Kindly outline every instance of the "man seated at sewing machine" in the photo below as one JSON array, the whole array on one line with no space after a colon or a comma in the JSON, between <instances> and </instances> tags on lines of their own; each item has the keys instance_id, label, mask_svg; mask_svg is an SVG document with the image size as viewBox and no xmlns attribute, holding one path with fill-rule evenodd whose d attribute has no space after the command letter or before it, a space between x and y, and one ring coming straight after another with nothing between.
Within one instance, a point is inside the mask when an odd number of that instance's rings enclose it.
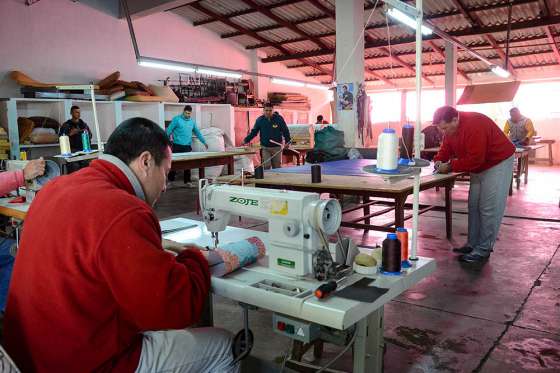
<instances>
[{"instance_id":1,"label":"man seated at sewing machine","mask_svg":"<svg viewBox=\"0 0 560 373\"><path fill-rule=\"evenodd\" d=\"M261 155L261 162L265 169L276 168L280 168L282 161L282 137L288 146L291 141L289 129L284 120L279 114L273 114L273 107L271 103L264 104L264 113L256 121L252 130L243 141L243 145L246 145L260 133Z\"/></svg>"},{"instance_id":2,"label":"man seated at sewing machine","mask_svg":"<svg viewBox=\"0 0 560 373\"><path fill-rule=\"evenodd\" d=\"M24 186L26 182L34 179L39 176L43 175L45 171L45 161L41 159L29 161L25 167L20 170L0 172L0 195L4 195L19 188ZM14 258L10 252L11 247L16 243L11 239L5 238L0 241L0 312L4 312L5 308L10 279L13 268Z\"/></svg>"},{"instance_id":3,"label":"man seated at sewing machine","mask_svg":"<svg viewBox=\"0 0 560 373\"><path fill-rule=\"evenodd\" d=\"M238 365L233 363L231 337L227 332L212 328L184 329L199 321L210 286L210 275L207 261L197 248L192 246L174 255L163 250L159 222L152 208L166 186L166 177L171 165L170 142L164 130L148 119L132 118L121 123L109 138L104 154L88 167L70 175L60 177L48 183L36 197L28 214L13 275L4 325L5 348L23 372L79 372L102 371L135 372L238 372ZM73 225L51 226L62 217L68 217L81 222L79 228Z\"/></svg>"}]
</instances>

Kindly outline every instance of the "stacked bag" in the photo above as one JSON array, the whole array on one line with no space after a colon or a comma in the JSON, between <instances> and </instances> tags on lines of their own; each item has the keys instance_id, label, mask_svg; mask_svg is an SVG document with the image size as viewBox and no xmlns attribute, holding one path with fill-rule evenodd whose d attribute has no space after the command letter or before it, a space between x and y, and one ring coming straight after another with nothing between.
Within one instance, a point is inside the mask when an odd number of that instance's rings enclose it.
<instances>
[{"instance_id":1,"label":"stacked bag","mask_svg":"<svg viewBox=\"0 0 560 373\"><path fill-rule=\"evenodd\" d=\"M344 136L344 132L337 130L330 126L328 126L314 133L314 149L306 154L306 163L319 163L347 159L348 150L345 146Z\"/></svg>"}]
</instances>

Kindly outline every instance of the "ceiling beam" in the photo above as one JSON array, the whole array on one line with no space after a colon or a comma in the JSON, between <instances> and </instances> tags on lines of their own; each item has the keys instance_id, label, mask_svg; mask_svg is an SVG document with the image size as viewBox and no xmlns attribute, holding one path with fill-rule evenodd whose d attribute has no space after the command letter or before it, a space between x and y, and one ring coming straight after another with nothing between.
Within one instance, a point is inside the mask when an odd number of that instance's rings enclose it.
<instances>
[{"instance_id":1,"label":"ceiling beam","mask_svg":"<svg viewBox=\"0 0 560 373\"><path fill-rule=\"evenodd\" d=\"M307 18L292 22L291 23L296 26L302 24L306 23L326 19L331 17L327 15L320 15ZM250 30L256 32L261 32L275 30L283 27L276 24L275 25L265 26L256 28ZM219 36L224 39L229 38L235 37L243 35L243 33L237 32L233 32L231 33L223 34ZM308 39L303 37L298 41L304 41ZM246 47L248 49L256 49L261 47L252 48ZM319 35L316 37L323 37L323 35Z\"/></svg>"},{"instance_id":2,"label":"ceiling beam","mask_svg":"<svg viewBox=\"0 0 560 373\"><path fill-rule=\"evenodd\" d=\"M511 74L515 76L515 70L513 66L507 57L505 52L503 50L497 43L495 39L492 35L488 34L483 36L487 39L503 60L502 67L507 62L507 68ZM482 22L480 21L479 17L474 15L467 11L464 5L461 0L452 0L455 6L460 10L463 15L469 22L471 26L480 27L482 26Z\"/></svg>"},{"instance_id":3,"label":"ceiling beam","mask_svg":"<svg viewBox=\"0 0 560 373\"><path fill-rule=\"evenodd\" d=\"M308 0L310 3L322 12L332 18L335 19L335 11L325 6L318 1L320 0Z\"/></svg>"},{"instance_id":4,"label":"ceiling beam","mask_svg":"<svg viewBox=\"0 0 560 373\"><path fill-rule=\"evenodd\" d=\"M417 71L413 67L404 61L399 57L395 55L393 55L389 49L390 48L379 48L379 51L380 50L386 54L388 58L389 58L396 63L408 70L415 73ZM422 76L428 83L433 84L435 83L430 79L423 73L422 72Z\"/></svg>"},{"instance_id":5,"label":"ceiling beam","mask_svg":"<svg viewBox=\"0 0 560 373\"><path fill-rule=\"evenodd\" d=\"M446 54L438 47L434 41L430 41L428 42L432 50L442 57L444 60L444 62L446 58ZM470 78L468 76L462 69L458 68L457 67L457 72L465 79L470 82Z\"/></svg>"},{"instance_id":6,"label":"ceiling beam","mask_svg":"<svg viewBox=\"0 0 560 373\"><path fill-rule=\"evenodd\" d=\"M545 27L545 29L547 36L548 40L551 44L551 46L552 50L555 55L558 62L559 64L560 62L560 52L554 36L550 27L550 26Z\"/></svg>"},{"instance_id":7,"label":"ceiling beam","mask_svg":"<svg viewBox=\"0 0 560 373\"><path fill-rule=\"evenodd\" d=\"M309 51L287 55L283 55L273 56L262 59L262 62L266 63L293 60L300 58L305 58L329 55L335 53L333 48L313 51ZM507 24L479 27L475 27L468 29L448 32L449 35L456 37L482 35L493 33L504 32L507 30ZM532 20L528 20L512 23L511 30L519 30L535 28L553 25L560 24L560 15L550 17ZM415 37L411 36L391 41L391 46L415 43ZM383 47L387 46L387 40L365 42L364 49ZM423 40L439 40L440 38L434 34L430 36L425 36Z\"/></svg>"},{"instance_id":8,"label":"ceiling beam","mask_svg":"<svg viewBox=\"0 0 560 373\"><path fill-rule=\"evenodd\" d=\"M469 12L473 12L497 9L507 7L507 3L499 3L477 7L465 8ZM429 20L434 19L456 15L463 14L458 10L453 10L455 11L430 15L426 15L425 19ZM380 22L382 23L368 25L365 30L383 29L387 26L385 22ZM257 32L273 30L284 27L279 25L275 25L262 28L251 29ZM525 4L534 3L539 0L514 0L514 6ZM285 44L303 41L305 41L305 38L297 38L286 41L279 42L279 44ZM332 32L325 33L315 36L320 37L327 37L334 36L336 32L332 31ZM247 47L247 49L256 49L266 47L266 46L259 44L255 44L255 45ZM221 38L238 36L242 34L236 33L226 34L221 36ZM389 20L389 26L397 26L401 24ZM322 15L320 19L330 18L330 16ZM304 20L300 23L315 21L310 19L311 20Z\"/></svg>"},{"instance_id":9,"label":"ceiling beam","mask_svg":"<svg viewBox=\"0 0 560 373\"><path fill-rule=\"evenodd\" d=\"M227 18L232 18L244 15L255 13L258 11L253 8L243 10L234 12L226 14L222 15ZM302 2L306 0L288 0L277 3L269 5L268 8L273 9ZM194 22L193 25L195 26L199 26L219 21L217 18L211 17L201 21ZM169 10L176 10L185 6L190 5L185 3L185 5Z\"/></svg>"},{"instance_id":10,"label":"ceiling beam","mask_svg":"<svg viewBox=\"0 0 560 373\"><path fill-rule=\"evenodd\" d=\"M308 39L314 43L320 48L328 48L328 46L318 38L305 32L292 24L292 23L282 18L275 14L269 9L256 3L252 0L239 0L247 5L252 7L262 14L276 22L286 28Z\"/></svg>"},{"instance_id":11,"label":"ceiling beam","mask_svg":"<svg viewBox=\"0 0 560 373\"><path fill-rule=\"evenodd\" d=\"M383 75L378 73L374 71L369 71L371 70L366 69L365 73L370 75L374 77L377 80L383 81L386 84L393 87L396 87L396 84L383 76Z\"/></svg>"},{"instance_id":12,"label":"ceiling beam","mask_svg":"<svg viewBox=\"0 0 560 373\"><path fill-rule=\"evenodd\" d=\"M252 31L248 30L227 18L218 14L211 10L206 8L198 3L192 3L188 5L195 9L212 17L219 19L223 23L260 41L264 43L269 43L269 45L277 49L282 53L286 54L290 54L291 52L283 47L276 44ZM302 62L322 72L326 72L325 69L311 62L306 61L304 58L297 58Z\"/></svg>"}]
</instances>

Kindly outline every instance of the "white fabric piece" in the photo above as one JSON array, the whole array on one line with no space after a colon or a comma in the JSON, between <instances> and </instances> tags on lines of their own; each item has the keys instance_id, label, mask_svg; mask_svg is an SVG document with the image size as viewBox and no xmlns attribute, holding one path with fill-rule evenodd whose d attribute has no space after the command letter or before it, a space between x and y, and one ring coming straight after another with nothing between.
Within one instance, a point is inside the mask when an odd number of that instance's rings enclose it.
<instances>
[{"instance_id":1,"label":"white fabric piece","mask_svg":"<svg viewBox=\"0 0 560 373\"><path fill-rule=\"evenodd\" d=\"M214 151L221 152L225 151L224 131L219 128L213 127L209 127L207 128L201 128L200 131L204 137L209 148L208 147L208 151L201 142L195 137L193 137L192 148L192 152L197 152ZM224 168L223 164L222 166L205 167L205 176L208 178L213 178L217 177L221 175ZM191 180L198 180L198 172L191 172Z\"/></svg>"}]
</instances>

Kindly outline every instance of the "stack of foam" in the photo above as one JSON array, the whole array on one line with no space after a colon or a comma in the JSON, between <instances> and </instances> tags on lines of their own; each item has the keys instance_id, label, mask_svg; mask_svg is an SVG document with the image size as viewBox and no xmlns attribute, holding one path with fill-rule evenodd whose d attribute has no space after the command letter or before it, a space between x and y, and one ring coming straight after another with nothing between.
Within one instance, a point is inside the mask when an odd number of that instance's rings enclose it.
<instances>
[{"instance_id":1,"label":"stack of foam","mask_svg":"<svg viewBox=\"0 0 560 373\"><path fill-rule=\"evenodd\" d=\"M296 93L272 92L268 94L268 100L274 105L280 108L296 110L310 110L311 107L308 99L306 96Z\"/></svg>"}]
</instances>

